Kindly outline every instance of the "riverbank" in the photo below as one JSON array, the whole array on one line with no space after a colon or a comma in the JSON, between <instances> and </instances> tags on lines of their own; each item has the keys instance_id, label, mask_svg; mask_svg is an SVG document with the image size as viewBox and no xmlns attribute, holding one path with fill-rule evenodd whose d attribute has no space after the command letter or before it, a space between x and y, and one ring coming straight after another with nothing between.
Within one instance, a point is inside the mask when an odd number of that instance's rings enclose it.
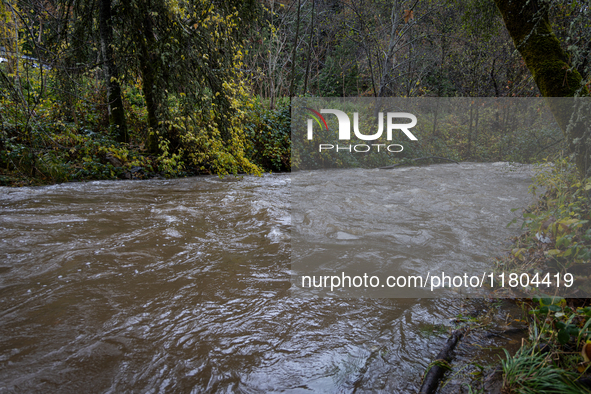
<instances>
[{"instance_id":1,"label":"riverbank","mask_svg":"<svg viewBox=\"0 0 591 394\"><path fill-rule=\"evenodd\" d=\"M522 234L513 238L511 247L506 255L496 259L496 275L514 279L514 285L494 290L499 297L490 299L480 308L475 303L472 310L455 318L455 330L461 330L465 335L455 351L455 359L450 363L434 360L426 371L434 365L444 365L449 371L436 392L447 393L591 393L590 359L591 355L591 302L588 284L588 268L591 247L590 180L581 181L577 176L574 166L566 160L558 160L552 164L540 165L530 191L539 194L537 202L523 211Z\"/></svg>"},{"instance_id":2,"label":"riverbank","mask_svg":"<svg viewBox=\"0 0 591 394\"><path fill-rule=\"evenodd\" d=\"M527 335L516 352L506 351L500 361L488 368L489 372L474 380L469 392L493 392L522 393L591 393L590 350L586 344L591 343L591 300L589 296L588 277L591 252L590 199L591 182L578 179L574 167L566 160L560 160L551 165L541 166L530 191L544 190L534 205L526 209L523 214L523 234L514 238L510 253L497 260L497 273L519 278L524 274L532 278L526 287L517 286L510 290L502 289L504 297L512 297L514 303L522 308L524 317L518 321L527 324ZM571 286L565 288L566 282L558 283L556 278L569 279L572 274ZM490 379L497 382L495 388L488 383Z\"/></svg>"},{"instance_id":3,"label":"riverbank","mask_svg":"<svg viewBox=\"0 0 591 394\"><path fill-rule=\"evenodd\" d=\"M183 124L170 123L168 138L160 138L158 149L150 149L145 140L156 132L147 125L145 105L127 103L129 142L119 142L110 130L105 115L86 107L77 109L71 117L60 111L57 102L50 101L44 102L33 112L16 105L6 106L11 116L0 116L0 186L35 186L80 181L125 179L179 178L198 175L259 174L266 172L283 172L291 170L290 122L288 101L283 99L278 107L270 109L257 99L252 99L240 118L240 127L236 126L235 135L222 137L217 134L208 138L202 131L198 138L191 138L197 127L186 120ZM134 93L130 87L128 94Z\"/></svg>"}]
</instances>

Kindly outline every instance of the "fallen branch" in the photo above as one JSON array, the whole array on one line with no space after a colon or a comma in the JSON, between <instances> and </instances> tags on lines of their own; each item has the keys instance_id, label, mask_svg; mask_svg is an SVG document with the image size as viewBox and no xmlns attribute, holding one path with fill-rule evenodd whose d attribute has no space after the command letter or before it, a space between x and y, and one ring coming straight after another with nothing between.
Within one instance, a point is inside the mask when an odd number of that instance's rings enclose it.
<instances>
[{"instance_id":1,"label":"fallen branch","mask_svg":"<svg viewBox=\"0 0 591 394\"><path fill-rule=\"evenodd\" d=\"M463 335L463 330L455 330L448 339L445 346L438 354L435 360L431 364L424 378L419 394L433 394L437 389L440 380L443 376L446 370L452 369L451 368L448 363L452 360L452 353L456 346L459 340Z\"/></svg>"},{"instance_id":2,"label":"fallen branch","mask_svg":"<svg viewBox=\"0 0 591 394\"><path fill-rule=\"evenodd\" d=\"M429 156L427 157L423 157L411 159L413 161L423 160L432 159L436 159L448 161L453 162L457 164L461 164L460 163L452 159L445 158L443 157L433 156ZM403 165L408 164L406 163L399 163L392 165L383 167L379 167L379 169L390 169Z\"/></svg>"}]
</instances>

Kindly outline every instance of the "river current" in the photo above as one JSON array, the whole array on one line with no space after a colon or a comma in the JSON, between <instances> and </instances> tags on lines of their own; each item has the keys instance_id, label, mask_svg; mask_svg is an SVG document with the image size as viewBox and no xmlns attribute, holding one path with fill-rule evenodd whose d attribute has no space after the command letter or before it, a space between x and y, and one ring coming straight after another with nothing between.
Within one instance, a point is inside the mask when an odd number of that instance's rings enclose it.
<instances>
[{"instance_id":1,"label":"river current","mask_svg":"<svg viewBox=\"0 0 591 394\"><path fill-rule=\"evenodd\" d=\"M261 177L201 177L171 180L127 181L103 181L14 189L0 187L0 391L23 393L109 393L132 392L143 393L262 392L302 393L311 392L417 392L423 372L445 341L447 335L425 335L425 327L452 326L451 318L463 310L459 299L331 298L293 296L290 262L290 186L293 174L274 174ZM486 243L500 247L518 230L504 228L513 215L509 209L525 207L531 199L526 193L532 177L530 169L505 164L460 164L487 185L473 184L475 198L490 198L496 204L487 204L487 214L500 220L494 224L472 221L464 237L486 237ZM441 218L442 237L451 239L446 219L455 216L453 209L470 219L471 196L457 192L458 170L456 163L438 166L388 170L388 176L398 177L398 191L418 189L404 184L405 175L414 170L412 179L434 194L445 213ZM433 199L417 196L413 209L433 210ZM317 183L318 176L331 177L331 170L310 177ZM438 239L423 227L423 237ZM513 195L508 198L506 188L509 181ZM425 255L433 251L423 247Z\"/></svg>"}]
</instances>

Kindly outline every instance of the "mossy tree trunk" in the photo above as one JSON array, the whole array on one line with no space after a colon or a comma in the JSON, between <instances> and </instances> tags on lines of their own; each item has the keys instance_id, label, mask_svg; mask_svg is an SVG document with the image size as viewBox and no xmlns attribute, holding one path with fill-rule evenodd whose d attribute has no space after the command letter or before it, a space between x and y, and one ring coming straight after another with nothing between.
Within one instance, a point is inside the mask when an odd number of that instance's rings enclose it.
<instances>
[{"instance_id":1,"label":"mossy tree trunk","mask_svg":"<svg viewBox=\"0 0 591 394\"><path fill-rule=\"evenodd\" d=\"M140 67L142 78L142 88L147 109L148 121L148 125L151 131L146 142L146 147L149 152L155 153L159 151L159 121L160 97L157 86L158 70L158 62L154 53L156 41L150 16L148 11L150 7L146 7L144 13L144 17L138 31L142 31L142 36L138 37L141 55L139 59ZM143 5L149 5L148 3Z\"/></svg>"},{"instance_id":2,"label":"mossy tree trunk","mask_svg":"<svg viewBox=\"0 0 591 394\"><path fill-rule=\"evenodd\" d=\"M582 96L587 96L589 92L583 87L581 74L569 64L569 56L561 47L560 42L553 32L548 17L547 4L541 0L494 0L501 14L507 29L524 60L543 96L551 98ZM589 136L588 123L577 114L573 117L573 110L581 115L580 101L568 100L549 99L548 103L556 121L563 131L567 140L571 152L574 156L577 167L582 176L589 176L591 171L589 156L591 152L591 140ZM575 123L571 122L571 117L578 119Z\"/></svg>"},{"instance_id":3,"label":"mossy tree trunk","mask_svg":"<svg viewBox=\"0 0 591 394\"><path fill-rule=\"evenodd\" d=\"M113 33L111 13L111 0L101 0L99 14L99 28L101 48L104 62L103 66L107 88L107 95L109 120L111 131L115 136L116 140L120 142L128 142L128 136L120 85L118 80L119 76L118 70L114 60L112 45L113 45Z\"/></svg>"},{"instance_id":4,"label":"mossy tree trunk","mask_svg":"<svg viewBox=\"0 0 591 394\"><path fill-rule=\"evenodd\" d=\"M158 137L158 119L157 115L158 103L157 93L155 89L156 79L156 74L155 65L150 60L150 56L145 48L142 48L143 55L140 61L140 66L142 77L142 87L147 109L148 121L148 125L150 129L150 133L146 142L146 147L149 152L157 152L159 148L158 146L159 142Z\"/></svg>"}]
</instances>

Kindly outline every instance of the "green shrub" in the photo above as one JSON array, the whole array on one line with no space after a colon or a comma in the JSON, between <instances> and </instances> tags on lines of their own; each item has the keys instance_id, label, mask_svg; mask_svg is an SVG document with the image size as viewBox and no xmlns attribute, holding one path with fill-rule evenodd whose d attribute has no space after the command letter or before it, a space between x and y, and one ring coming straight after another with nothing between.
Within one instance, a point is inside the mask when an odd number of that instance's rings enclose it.
<instances>
[{"instance_id":1,"label":"green shrub","mask_svg":"<svg viewBox=\"0 0 591 394\"><path fill-rule=\"evenodd\" d=\"M249 159L265 170L279 172L291 170L291 123L289 106L287 102L283 102L277 109L268 109L261 102L257 100L247 114L247 118L244 128L247 137L249 141L249 145L246 150L246 154Z\"/></svg>"}]
</instances>

